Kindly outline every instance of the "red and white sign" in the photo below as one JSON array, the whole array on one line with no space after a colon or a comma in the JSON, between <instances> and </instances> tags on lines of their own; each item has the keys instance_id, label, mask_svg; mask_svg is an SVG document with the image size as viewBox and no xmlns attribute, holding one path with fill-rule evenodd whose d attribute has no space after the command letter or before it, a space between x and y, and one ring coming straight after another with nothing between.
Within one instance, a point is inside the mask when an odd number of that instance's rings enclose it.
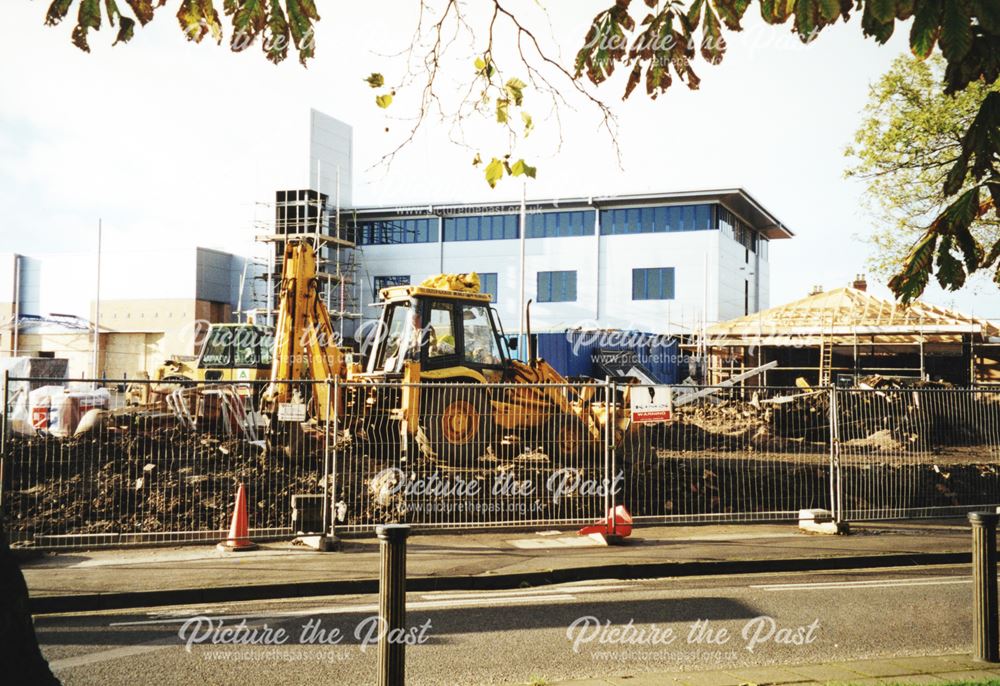
<instances>
[{"instance_id":1,"label":"red and white sign","mask_svg":"<svg viewBox=\"0 0 1000 686\"><path fill-rule=\"evenodd\" d=\"M670 386L662 385L655 386L632 386L629 396L630 402L631 421L637 423L654 423L671 421L673 412L672 397L672 390Z\"/></svg>"}]
</instances>

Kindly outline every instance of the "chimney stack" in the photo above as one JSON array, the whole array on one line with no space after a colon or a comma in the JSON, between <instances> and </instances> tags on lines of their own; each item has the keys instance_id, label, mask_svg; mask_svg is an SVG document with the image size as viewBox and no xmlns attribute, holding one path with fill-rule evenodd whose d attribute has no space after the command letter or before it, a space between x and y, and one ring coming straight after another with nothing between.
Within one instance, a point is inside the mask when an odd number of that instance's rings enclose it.
<instances>
[{"instance_id":1,"label":"chimney stack","mask_svg":"<svg viewBox=\"0 0 1000 686\"><path fill-rule=\"evenodd\" d=\"M823 293L823 285L814 285L810 290L808 295L812 296L817 295Z\"/></svg>"},{"instance_id":2,"label":"chimney stack","mask_svg":"<svg viewBox=\"0 0 1000 686\"><path fill-rule=\"evenodd\" d=\"M867 291L867 282L864 274L858 274L852 284L852 287L857 290L864 292Z\"/></svg>"}]
</instances>

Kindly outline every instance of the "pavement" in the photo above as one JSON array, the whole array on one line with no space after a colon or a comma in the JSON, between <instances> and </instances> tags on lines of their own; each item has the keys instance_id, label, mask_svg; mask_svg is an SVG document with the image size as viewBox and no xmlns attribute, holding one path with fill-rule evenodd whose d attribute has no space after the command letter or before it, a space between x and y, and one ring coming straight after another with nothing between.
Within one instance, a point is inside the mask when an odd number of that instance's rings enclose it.
<instances>
[{"instance_id":1,"label":"pavement","mask_svg":"<svg viewBox=\"0 0 1000 686\"><path fill-rule=\"evenodd\" d=\"M415 531L408 542L408 591L428 591L513 588L596 579L626 579L833 569L852 569L928 564L960 564L971 560L971 536L966 519L928 521L853 523L850 536L830 536L802 533L795 524L739 524L683 526L638 526L622 545L604 546L569 529L539 531L463 532ZM286 543L262 545L256 552L224 553L205 545L168 548L103 549L39 555L21 561L34 613L74 612L136 607L377 592L379 561L378 541L373 537L345 539L341 551L323 553Z\"/></svg>"},{"instance_id":2,"label":"pavement","mask_svg":"<svg viewBox=\"0 0 1000 686\"><path fill-rule=\"evenodd\" d=\"M1000 664L978 662L963 654L950 654L900 658L860 660L819 663L677 672L652 672L629 676L550 682L549 686L748 686L780 685L817 686L824 684L851 684L857 686L877 684L940 684L960 682L989 682L1000 683Z\"/></svg>"}]
</instances>

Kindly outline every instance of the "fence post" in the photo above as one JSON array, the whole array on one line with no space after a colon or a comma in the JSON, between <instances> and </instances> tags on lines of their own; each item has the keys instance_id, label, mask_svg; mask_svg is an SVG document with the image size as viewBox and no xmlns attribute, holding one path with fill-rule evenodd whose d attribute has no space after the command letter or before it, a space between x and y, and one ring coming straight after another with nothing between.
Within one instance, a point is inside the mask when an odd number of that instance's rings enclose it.
<instances>
[{"instance_id":1,"label":"fence post","mask_svg":"<svg viewBox=\"0 0 1000 686\"><path fill-rule=\"evenodd\" d=\"M995 513L974 512L967 514L972 527L972 556L973 578L973 660L995 663L1000 661L1000 633L998 625L997 567L996 530L999 515Z\"/></svg>"},{"instance_id":2,"label":"fence post","mask_svg":"<svg viewBox=\"0 0 1000 686\"><path fill-rule=\"evenodd\" d=\"M406 616L406 540L410 532L409 524L388 524L376 527L376 531L380 544L379 626L378 661L378 686L403 686L405 682L405 643L397 637L405 632Z\"/></svg>"},{"instance_id":3,"label":"fence post","mask_svg":"<svg viewBox=\"0 0 1000 686\"><path fill-rule=\"evenodd\" d=\"M614 431L614 419L613 415L614 399L614 387L610 376L606 376L605 383L605 398L607 406L604 435L604 463L603 467L604 477L603 481L605 485L604 494L604 518L609 512L613 512L614 504L613 494L611 493L612 473L611 455Z\"/></svg>"},{"instance_id":4,"label":"fence post","mask_svg":"<svg viewBox=\"0 0 1000 686\"><path fill-rule=\"evenodd\" d=\"M842 485L840 461L840 442L838 392L836 386L831 386L829 390L830 461L830 505L835 521L838 525L843 521L842 502Z\"/></svg>"},{"instance_id":5,"label":"fence post","mask_svg":"<svg viewBox=\"0 0 1000 686\"><path fill-rule=\"evenodd\" d=\"M9 427L9 383L10 374L8 369L5 369L3 373L2 391L3 409L0 418L0 517L4 516L3 515L4 487Z\"/></svg>"}]
</instances>

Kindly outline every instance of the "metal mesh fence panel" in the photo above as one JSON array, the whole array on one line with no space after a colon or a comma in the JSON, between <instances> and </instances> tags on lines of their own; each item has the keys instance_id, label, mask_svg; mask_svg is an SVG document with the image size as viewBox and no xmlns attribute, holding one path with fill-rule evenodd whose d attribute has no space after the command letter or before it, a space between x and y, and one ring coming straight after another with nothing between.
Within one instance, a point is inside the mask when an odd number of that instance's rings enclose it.
<instances>
[{"instance_id":1,"label":"metal mesh fence panel","mask_svg":"<svg viewBox=\"0 0 1000 686\"><path fill-rule=\"evenodd\" d=\"M346 514L342 527L355 530L387 521L404 521L424 527L499 527L588 521L603 514L605 501L599 487L604 474L604 433L592 410L605 404L596 385L423 383L425 384L344 384L347 409L336 451L337 510ZM403 393L409 394L408 405L416 407L404 421L385 421Z\"/></svg>"},{"instance_id":2,"label":"metal mesh fence panel","mask_svg":"<svg viewBox=\"0 0 1000 686\"><path fill-rule=\"evenodd\" d=\"M672 422L634 427L624 438L619 452L625 477L621 499L637 520L708 522L713 521L758 521L796 518L799 508L830 508L830 452L829 397L826 390L804 392L797 388L753 388L694 387L674 386L674 408ZM643 386L634 386L630 393L642 392Z\"/></svg>"},{"instance_id":3,"label":"metal mesh fence panel","mask_svg":"<svg viewBox=\"0 0 1000 686\"><path fill-rule=\"evenodd\" d=\"M49 548L162 542L207 541L226 538L238 485L246 487L251 534L257 538L288 536L291 532L291 495L322 493L323 437L298 430L277 432L287 439L284 450L268 450L255 406L265 385L258 383L131 382L112 385L106 401L97 401L94 392L71 393L54 405L33 408L14 398L6 421L2 489L8 532L12 542ZM128 394L140 395L150 401L138 407L124 405ZM308 399L312 385L299 383L299 393Z\"/></svg>"},{"instance_id":4,"label":"metal mesh fence panel","mask_svg":"<svg viewBox=\"0 0 1000 686\"><path fill-rule=\"evenodd\" d=\"M801 508L828 508L849 519L944 515L1000 503L1000 389L841 389L674 387L673 419L661 424L629 424L629 398L649 388L609 383L521 384L350 382L99 382L50 404L30 404L27 397L7 397L0 454L0 502L13 543L51 548L225 539L238 486L246 487L251 537L284 539L300 533L365 531L384 522L405 522L428 528L538 527L601 520L612 505L623 504L638 522L743 522L794 519Z\"/></svg>"},{"instance_id":5,"label":"metal mesh fence panel","mask_svg":"<svg viewBox=\"0 0 1000 686\"><path fill-rule=\"evenodd\" d=\"M975 508L1000 504L1000 389L979 389L890 388L886 389L837 389L839 474L844 517L858 519L936 516L965 512Z\"/></svg>"}]
</instances>

